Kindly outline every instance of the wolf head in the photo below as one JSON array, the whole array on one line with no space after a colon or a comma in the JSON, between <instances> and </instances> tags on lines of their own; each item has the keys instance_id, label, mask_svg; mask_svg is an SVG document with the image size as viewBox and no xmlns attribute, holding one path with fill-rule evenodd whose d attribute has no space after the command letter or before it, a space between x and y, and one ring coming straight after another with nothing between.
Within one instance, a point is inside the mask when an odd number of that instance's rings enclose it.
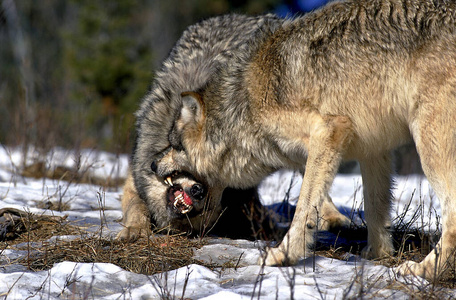
<instances>
[{"instance_id":1,"label":"wolf head","mask_svg":"<svg viewBox=\"0 0 456 300\"><path fill-rule=\"evenodd\" d=\"M220 215L222 208L220 205L211 205L214 201L211 197L221 198L221 190L209 190L206 185L195 180L191 175L182 173L176 175L169 179L167 185L157 178L152 177L143 192L148 196L146 203L154 224L158 228L164 228L196 234L202 234L212 226Z\"/></svg>"},{"instance_id":2,"label":"wolf head","mask_svg":"<svg viewBox=\"0 0 456 300\"><path fill-rule=\"evenodd\" d=\"M161 226L165 224L182 224L190 220L192 224L201 223L202 218L213 220L209 215L216 215L220 210L220 200L224 187L212 183L194 171L183 150L181 133L191 119L198 115L202 116L202 111L194 111L199 107L191 105L190 100L198 94L185 94L186 91L197 91L205 87L213 75L225 66L236 53L246 47L249 40L262 31L272 31L284 21L272 15L253 17L238 15L227 15L209 19L189 27L178 41L156 75L151 90L143 100L137 114L136 137L131 166L137 193L148 205L153 217ZM182 111L182 102L188 110ZM203 210L207 212L203 217Z\"/></svg>"},{"instance_id":3,"label":"wolf head","mask_svg":"<svg viewBox=\"0 0 456 300\"><path fill-rule=\"evenodd\" d=\"M269 174L282 167L282 154L274 148L270 150L269 141L264 132L250 122L248 101L241 103L235 108L230 107L233 102L231 97L223 98L216 94L204 92L199 93L193 92L186 92L181 94L182 106L175 120L170 135L171 146L165 151L161 157L153 161L151 166L156 175L165 178L177 172L188 172L203 179L210 186L228 187L245 189L256 186Z\"/></svg>"}]
</instances>

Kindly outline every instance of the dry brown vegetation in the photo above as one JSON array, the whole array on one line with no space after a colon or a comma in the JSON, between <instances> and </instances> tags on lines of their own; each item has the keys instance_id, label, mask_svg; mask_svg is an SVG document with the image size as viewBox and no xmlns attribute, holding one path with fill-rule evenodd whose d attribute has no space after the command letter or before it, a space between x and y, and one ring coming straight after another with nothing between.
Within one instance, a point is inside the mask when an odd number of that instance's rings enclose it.
<instances>
[{"instance_id":1,"label":"dry brown vegetation","mask_svg":"<svg viewBox=\"0 0 456 300\"><path fill-rule=\"evenodd\" d=\"M42 247L34 248L31 255L18 261L19 263L28 265L32 270L44 270L49 269L56 263L64 261L69 261L87 263L113 263L126 270L131 272L149 275L176 269L190 264L199 262L192 259L193 253L193 248L202 246L199 241L191 240L181 236L171 236L162 236L151 239L141 239L133 243L127 245L118 241L92 236L83 237L72 240L42 243Z\"/></svg>"},{"instance_id":2,"label":"dry brown vegetation","mask_svg":"<svg viewBox=\"0 0 456 300\"><path fill-rule=\"evenodd\" d=\"M213 268L227 266L209 265L193 258L193 250L204 245L207 238L203 239L199 238L191 239L184 235L162 234L151 233L150 238L141 238L132 243L126 243L107 238L95 233L88 233L83 229L71 224L61 217L40 216L30 213L12 209L1 209L0 214L0 252L5 249L27 250L27 255L11 262L21 264L34 271L50 269L54 264L64 261L83 262L96 262L113 263L126 270L137 273L150 275L179 268L193 263L200 264ZM395 242L399 249L397 256L380 259L375 262L390 267L396 267L405 260L421 261L430 250L429 241L436 239L417 231L394 232ZM338 234L338 238L350 236L355 239L346 243L333 242L334 244L320 243L316 245L315 255L339 259L344 259L348 253L358 254L365 242L365 228L353 228ZM438 284L445 287L454 288L456 283L455 270L451 270ZM405 242L401 239L406 234L411 237ZM59 238L59 236L72 236L69 238ZM427 243L423 249L423 242Z\"/></svg>"},{"instance_id":3,"label":"dry brown vegetation","mask_svg":"<svg viewBox=\"0 0 456 300\"><path fill-rule=\"evenodd\" d=\"M83 171L79 168L71 168L63 166L58 166L52 169L46 166L45 162L39 160L31 164L25 166L21 172L21 176L35 178L46 178L64 181L71 183L81 183L97 185L104 187L117 187L121 186L124 182L124 178L116 178L112 177L106 178L102 178L94 176L89 172L90 167Z\"/></svg>"},{"instance_id":4,"label":"dry brown vegetation","mask_svg":"<svg viewBox=\"0 0 456 300\"><path fill-rule=\"evenodd\" d=\"M19 263L34 271L50 269L56 263L67 261L90 263L101 262L115 264L128 271L149 275L174 269L194 263L200 263L192 259L193 249L202 246L202 240L190 239L180 235L163 235L140 239L133 243L126 244L115 240L104 238L96 234L90 234L77 227L66 222L64 218L40 217L29 213L21 212L22 217L14 221L14 226L10 226L7 233L0 243L1 249L27 250L27 255L9 263ZM71 238L53 238L53 236L71 235Z\"/></svg>"},{"instance_id":5,"label":"dry brown vegetation","mask_svg":"<svg viewBox=\"0 0 456 300\"><path fill-rule=\"evenodd\" d=\"M99 262L104 263L113 263L126 270L136 273L150 275L175 269L194 263L202 264L208 267L215 267L193 259L193 249L201 247L205 241L201 239L189 239L181 235L152 235L148 238L142 238L132 243L127 244L116 240L105 238L97 234L86 232L82 229L69 223L65 219L60 217L40 216L13 209L1 209L0 214L0 227L4 234L0 238L0 253L5 249L26 250L28 254L8 263L12 264L17 263L25 266L34 271L46 270L51 268L56 263L64 261L91 263ZM69 238L59 238L59 236L72 236Z\"/></svg>"}]
</instances>

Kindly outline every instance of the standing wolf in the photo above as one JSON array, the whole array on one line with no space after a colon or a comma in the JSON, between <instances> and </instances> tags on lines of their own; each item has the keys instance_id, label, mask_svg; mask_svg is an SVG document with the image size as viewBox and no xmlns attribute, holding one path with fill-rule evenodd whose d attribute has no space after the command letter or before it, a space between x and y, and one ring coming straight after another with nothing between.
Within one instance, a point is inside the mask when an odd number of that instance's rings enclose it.
<instances>
[{"instance_id":1,"label":"standing wolf","mask_svg":"<svg viewBox=\"0 0 456 300\"><path fill-rule=\"evenodd\" d=\"M374 258L393 253L393 246L385 224L389 224L391 173L390 150L413 139L416 144L424 171L441 202L443 217L443 230L441 239L432 252L420 263L407 262L399 267L400 273L434 278L444 272L455 258L456 225L453 219L456 213L456 5L453 1L384 0L351 0L331 3L322 9L285 23L271 35L259 36L215 75L205 88L182 93L182 109L172 128L173 150L166 153L153 164L157 175L166 177L176 170L186 170L204 178L210 186L229 186L242 188L256 185L269 173L280 168L306 169L295 216L287 235L278 247L268 250L265 263L269 265L293 262L305 255L306 248L313 242L313 235L318 225L318 214L342 159L357 159L360 163L364 187L365 213L368 229L368 254Z\"/></svg>"},{"instance_id":2,"label":"standing wolf","mask_svg":"<svg viewBox=\"0 0 456 300\"><path fill-rule=\"evenodd\" d=\"M204 177L196 178L187 173L175 173L166 183L152 172L151 163L165 155L170 149L176 138L170 132L182 104L180 94L185 91L202 89L216 72L220 69L226 68L226 64L233 59L233 55L246 49L250 40L259 36L271 35L284 21L272 15L253 17L232 14L209 19L189 27L175 45L152 84L152 89L143 101L137 115L137 137L131 167L132 171L126 182L122 199L123 221L125 227L117 236L121 239L133 239L150 228L150 220L159 228L170 226L172 229L197 233L210 229L219 218L222 211L221 198L225 187L207 185ZM326 228L345 225L349 222L347 218L338 212L329 197L323 210L326 220L325 224ZM235 193L231 192L224 198L240 197L250 200L252 196L250 191ZM227 207L241 210L240 199L226 199ZM239 220L230 221L237 224Z\"/></svg>"}]
</instances>

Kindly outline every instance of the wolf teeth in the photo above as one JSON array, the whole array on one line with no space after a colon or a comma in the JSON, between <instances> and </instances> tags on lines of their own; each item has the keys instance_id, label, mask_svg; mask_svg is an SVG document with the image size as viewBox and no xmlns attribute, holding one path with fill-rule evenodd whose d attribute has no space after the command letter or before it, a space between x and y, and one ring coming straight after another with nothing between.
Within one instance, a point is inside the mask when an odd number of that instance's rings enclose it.
<instances>
[{"instance_id":1,"label":"wolf teeth","mask_svg":"<svg viewBox=\"0 0 456 300\"><path fill-rule=\"evenodd\" d=\"M175 197L175 200L173 204L175 208L177 208L179 204L180 205L184 207L184 209L180 211L183 214L185 214L189 212L192 208L193 207L185 203L184 198L182 194L180 194Z\"/></svg>"},{"instance_id":2,"label":"wolf teeth","mask_svg":"<svg viewBox=\"0 0 456 300\"><path fill-rule=\"evenodd\" d=\"M175 197L175 200L173 204L175 208L179 204L180 204L186 207L187 208L189 207L184 201L183 195L181 194L179 194L179 195Z\"/></svg>"},{"instance_id":3,"label":"wolf teeth","mask_svg":"<svg viewBox=\"0 0 456 300\"><path fill-rule=\"evenodd\" d=\"M172 178L173 177L169 176L167 177L166 177L164 181L165 183L166 184L170 186L173 186Z\"/></svg>"},{"instance_id":4,"label":"wolf teeth","mask_svg":"<svg viewBox=\"0 0 456 300\"><path fill-rule=\"evenodd\" d=\"M188 213L192 208L193 207L190 207L185 209L180 213L184 214Z\"/></svg>"},{"instance_id":5,"label":"wolf teeth","mask_svg":"<svg viewBox=\"0 0 456 300\"><path fill-rule=\"evenodd\" d=\"M182 194L180 194L176 196L175 199L174 206L176 206L179 201L183 201L184 199ZM184 202L181 203L185 204Z\"/></svg>"}]
</instances>

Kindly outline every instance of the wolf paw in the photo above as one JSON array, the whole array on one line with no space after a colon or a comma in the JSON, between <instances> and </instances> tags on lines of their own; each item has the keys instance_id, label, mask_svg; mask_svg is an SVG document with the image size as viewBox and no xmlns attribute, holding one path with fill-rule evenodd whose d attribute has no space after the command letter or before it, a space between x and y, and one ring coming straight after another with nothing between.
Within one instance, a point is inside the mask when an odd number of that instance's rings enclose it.
<instances>
[{"instance_id":1,"label":"wolf paw","mask_svg":"<svg viewBox=\"0 0 456 300\"><path fill-rule=\"evenodd\" d=\"M437 275L436 277L435 271L433 266L427 266L422 263L418 263L411 261L407 261L398 266L395 270L397 274L397 275L402 276L412 275L413 276L418 276L424 278L428 280L432 280L438 277Z\"/></svg>"},{"instance_id":2,"label":"wolf paw","mask_svg":"<svg viewBox=\"0 0 456 300\"><path fill-rule=\"evenodd\" d=\"M393 252L393 249L389 247L380 247L375 252L372 246L367 245L369 246L364 247L361 252L361 256L366 259L372 260L373 259L386 258L391 256Z\"/></svg>"},{"instance_id":3,"label":"wolf paw","mask_svg":"<svg viewBox=\"0 0 456 300\"><path fill-rule=\"evenodd\" d=\"M396 268L396 271L397 275L402 276L410 275L414 275L418 264L416 262L410 261L406 261Z\"/></svg>"},{"instance_id":4,"label":"wolf paw","mask_svg":"<svg viewBox=\"0 0 456 300\"><path fill-rule=\"evenodd\" d=\"M392 256L394 252L394 248L390 239L389 235L386 234L381 236L375 241L370 243L362 249L361 253L363 258L368 259L374 259L390 257Z\"/></svg>"},{"instance_id":5,"label":"wolf paw","mask_svg":"<svg viewBox=\"0 0 456 300\"><path fill-rule=\"evenodd\" d=\"M117 234L116 239L120 241L128 242L132 242L136 240L142 236L146 235L146 230L143 229L145 228L131 227L126 227L123 229Z\"/></svg>"},{"instance_id":6,"label":"wolf paw","mask_svg":"<svg viewBox=\"0 0 456 300\"><path fill-rule=\"evenodd\" d=\"M262 265L270 266L285 265L287 262L287 258L284 252L278 248L268 248L266 252L261 258L260 256L259 264Z\"/></svg>"},{"instance_id":7,"label":"wolf paw","mask_svg":"<svg viewBox=\"0 0 456 300\"><path fill-rule=\"evenodd\" d=\"M334 213L323 217L321 223L321 228L319 229L326 231L334 231L337 229L345 228L349 228L351 223L350 219L344 215L339 213Z\"/></svg>"},{"instance_id":8,"label":"wolf paw","mask_svg":"<svg viewBox=\"0 0 456 300\"><path fill-rule=\"evenodd\" d=\"M293 265L297 263L298 261L299 256L292 256L289 251L284 251L279 247L277 248L268 248L265 254L260 258L259 263L260 265L273 266L282 266Z\"/></svg>"}]
</instances>

